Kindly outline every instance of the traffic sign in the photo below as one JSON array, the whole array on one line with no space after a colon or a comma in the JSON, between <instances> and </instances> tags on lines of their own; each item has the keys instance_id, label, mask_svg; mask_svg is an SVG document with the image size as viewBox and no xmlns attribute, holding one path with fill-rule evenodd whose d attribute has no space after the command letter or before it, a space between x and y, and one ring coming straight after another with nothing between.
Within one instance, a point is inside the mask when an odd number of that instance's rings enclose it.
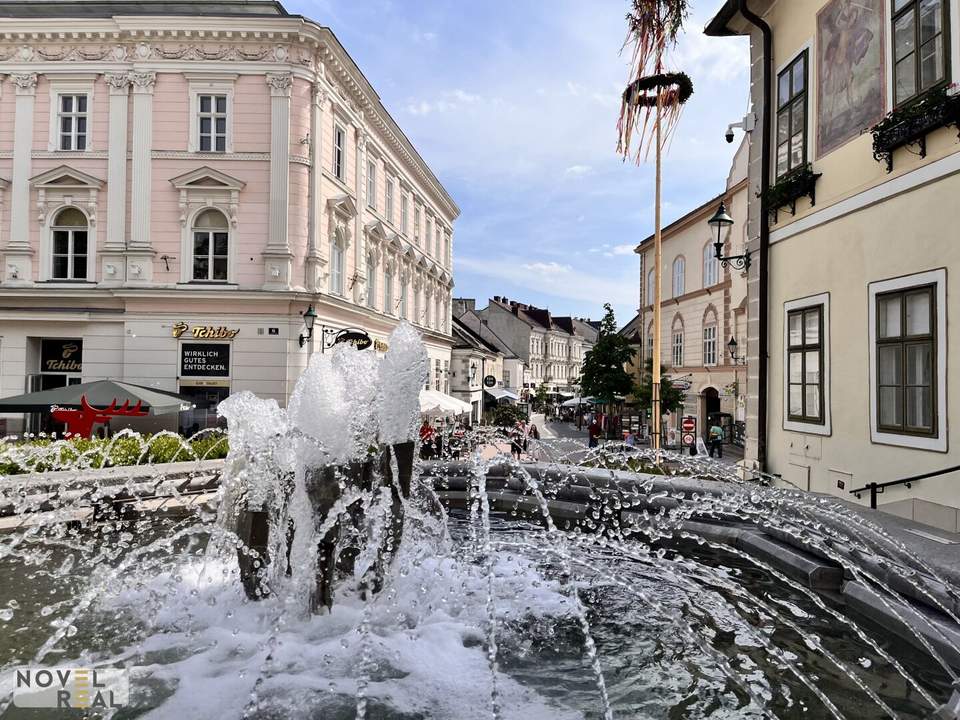
<instances>
[{"instance_id":1,"label":"traffic sign","mask_svg":"<svg viewBox=\"0 0 960 720\"><path fill-rule=\"evenodd\" d=\"M682 436L682 445L686 447L693 446L695 441L695 437L693 433L684 433Z\"/></svg>"},{"instance_id":2,"label":"traffic sign","mask_svg":"<svg viewBox=\"0 0 960 720\"><path fill-rule=\"evenodd\" d=\"M681 423L681 428L683 432L687 433L691 433L695 432L696 428L696 418L688 416L682 418Z\"/></svg>"}]
</instances>

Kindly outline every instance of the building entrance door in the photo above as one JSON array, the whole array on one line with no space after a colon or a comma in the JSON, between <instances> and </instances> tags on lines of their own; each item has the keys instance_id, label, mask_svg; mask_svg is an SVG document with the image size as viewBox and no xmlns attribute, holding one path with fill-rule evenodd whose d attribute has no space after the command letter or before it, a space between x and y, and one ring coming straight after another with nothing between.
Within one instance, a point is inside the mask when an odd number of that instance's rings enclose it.
<instances>
[{"instance_id":1,"label":"building entrance door","mask_svg":"<svg viewBox=\"0 0 960 720\"><path fill-rule=\"evenodd\" d=\"M188 385L180 387L180 394L190 400L195 406L193 410L180 412L180 434L189 437L206 428L216 427L221 424L217 414L217 405L230 394L229 387L209 387Z\"/></svg>"},{"instance_id":2,"label":"building entrance door","mask_svg":"<svg viewBox=\"0 0 960 720\"><path fill-rule=\"evenodd\" d=\"M709 433L709 419L711 414L720 412L720 403L719 392L716 388L708 387L703 390L701 396L702 400L701 405L701 411L699 415L700 425L702 431L702 435L705 439Z\"/></svg>"}]
</instances>

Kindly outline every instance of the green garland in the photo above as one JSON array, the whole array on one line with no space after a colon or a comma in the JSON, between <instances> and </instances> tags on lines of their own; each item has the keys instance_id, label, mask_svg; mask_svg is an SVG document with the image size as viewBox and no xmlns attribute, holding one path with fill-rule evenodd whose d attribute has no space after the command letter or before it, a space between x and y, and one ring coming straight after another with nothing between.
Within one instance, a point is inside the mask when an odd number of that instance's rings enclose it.
<instances>
[{"instance_id":1,"label":"green garland","mask_svg":"<svg viewBox=\"0 0 960 720\"><path fill-rule=\"evenodd\" d=\"M681 72L663 73L639 78L627 86L623 94L623 99L626 104L642 107L656 107L658 94L650 95L645 94L652 90L660 89L666 93L676 92L675 98L669 98L663 102L665 106L679 105L683 105L693 93L693 86L692 81L686 73Z\"/></svg>"}]
</instances>

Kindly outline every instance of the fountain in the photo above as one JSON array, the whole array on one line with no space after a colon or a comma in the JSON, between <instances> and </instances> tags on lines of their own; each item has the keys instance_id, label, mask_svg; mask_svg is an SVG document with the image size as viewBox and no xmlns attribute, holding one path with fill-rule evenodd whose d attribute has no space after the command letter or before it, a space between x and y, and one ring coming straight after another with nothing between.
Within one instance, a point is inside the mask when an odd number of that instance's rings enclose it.
<instances>
[{"instance_id":1,"label":"fountain","mask_svg":"<svg viewBox=\"0 0 960 720\"><path fill-rule=\"evenodd\" d=\"M496 439L478 430L470 440L471 457L459 462L414 462L419 393L426 378L426 354L413 328L400 326L383 358L345 345L313 358L286 409L242 392L220 405L229 425L230 452L225 462L193 458L166 466L149 463L151 441L142 440L141 465L105 468L93 455L59 440L34 449L9 446L21 465L43 471L0 478L0 717L38 717L14 704L14 668L68 665L129 670L130 702L93 717L154 718L726 718L959 718L960 581L866 516L839 502L740 477L707 459L602 448L570 454L546 440L536 449L541 462L517 463L489 450Z\"/></svg>"}]
</instances>

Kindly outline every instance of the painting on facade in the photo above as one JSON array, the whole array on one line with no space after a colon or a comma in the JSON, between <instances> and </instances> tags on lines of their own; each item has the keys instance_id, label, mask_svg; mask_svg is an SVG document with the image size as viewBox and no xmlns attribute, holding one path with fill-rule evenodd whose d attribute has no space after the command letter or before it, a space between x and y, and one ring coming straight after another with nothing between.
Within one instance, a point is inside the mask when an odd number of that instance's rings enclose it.
<instances>
[{"instance_id":1,"label":"painting on facade","mask_svg":"<svg viewBox=\"0 0 960 720\"><path fill-rule=\"evenodd\" d=\"M884 0L832 0L817 15L817 61L818 84L817 147L819 157L831 151L879 121L884 114L883 71Z\"/></svg>"}]
</instances>

